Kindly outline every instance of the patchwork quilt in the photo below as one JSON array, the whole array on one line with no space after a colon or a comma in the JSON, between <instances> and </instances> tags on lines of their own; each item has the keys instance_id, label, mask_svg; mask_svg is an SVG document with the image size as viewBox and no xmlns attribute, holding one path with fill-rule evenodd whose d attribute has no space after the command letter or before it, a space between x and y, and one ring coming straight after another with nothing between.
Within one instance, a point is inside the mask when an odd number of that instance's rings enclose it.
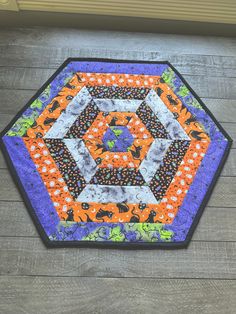
<instances>
[{"instance_id":1,"label":"patchwork quilt","mask_svg":"<svg viewBox=\"0 0 236 314\"><path fill-rule=\"evenodd\" d=\"M125 61L94 59L68 59L34 96L2 133L1 144L6 159L31 215L45 244L49 246L76 246L135 247L186 247L191 237L229 151L231 140L203 103L173 66L168 62Z\"/></svg>"}]
</instances>

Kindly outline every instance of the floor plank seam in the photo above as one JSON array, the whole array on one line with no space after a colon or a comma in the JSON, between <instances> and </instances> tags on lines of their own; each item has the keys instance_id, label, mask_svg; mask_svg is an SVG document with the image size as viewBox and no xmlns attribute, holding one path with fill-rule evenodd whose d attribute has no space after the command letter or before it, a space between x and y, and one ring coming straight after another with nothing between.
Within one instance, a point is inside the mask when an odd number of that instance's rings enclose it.
<instances>
[{"instance_id":1,"label":"floor plank seam","mask_svg":"<svg viewBox=\"0 0 236 314\"><path fill-rule=\"evenodd\" d=\"M198 240L192 239L191 242L200 243L236 243L236 239L234 240ZM16 238L19 239L17 238L34 239L40 239L40 237L38 236L25 236L27 235L23 236L17 235L13 236L9 235L0 235L0 238L7 238L12 239Z\"/></svg>"},{"instance_id":2,"label":"floor plank seam","mask_svg":"<svg viewBox=\"0 0 236 314\"><path fill-rule=\"evenodd\" d=\"M21 67L13 65L1 65L0 63L0 68L10 69L14 68L21 69L30 69L47 70L51 70L56 71L58 67L54 67L46 66L48 67L36 66L23 66ZM182 74L186 76L197 77L205 77L206 75L204 74L195 74L193 73L189 74L189 72L181 71L181 75ZM235 79L236 77L236 76L228 76L224 75L225 78L231 79ZM207 77L210 78L215 78L217 77L222 78L222 75L217 76L213 76L207 75ZM173 66L181 68L181 66L177 65L173 62L172 61ZM141 61L148 61L146 60L138 60ZM227 68L222 68L225 70L227 70ZM122 60L119 58L117 58L118 60ZM58 66L60 66L60 63L58 63ZM63 63L63 60L60 62ZM125 59L122 59L123 60L125 61ZM116 58L112 58L115 59L116 59ZM230 67L229 69L231 69Z\"/></svg>"},{"instance_id":3,"label":"floor plank seam","mask_svg":"<svg viewBox=\"0 0 236 314\"><path fill-rule=\"evenodd\" d=\"M230 59L235 58L235 54L230 55L216 54L211 54L187 53L181 54L181 52L177 51L175 53L170 55L171 56L179 56L183 57L187 56L192 57L192 56L205 57L213 57L211 58L217 57L224 58L228 58ZM68 49L76 49L81 50L84 54L84 50L87 50L93 52L95 49L97 52L104 51L105 51L113 53L124 53L124 51L125 50L111 49L104 50L104 47L97 46L93 47L89 46L84 46L80 48L72 47ZM13 47L15 48L19 47L26 48L35 48L33 49L41 48L45 48L45 46L43 45L23 45L11 43L6 44L6 43L1 44L0 42L0 47ZM156 50L144 50L142 53L146 54L150 53L151 54L160 54L162 53ZM65 48L62 46L48 46L49 48L54 49L59 49L63 50ZM140 51L137 46L137 50L126 50L125 52L132 53L140 53Z\"/></svg>"},{"instance_id":4,"label":"floor plank seam","mask_svg":"<svg viewBox=\"0 0 236 314\"><path fill-rule=\"evenodd\" d=\"M90 279L110 279L114 279L125 280L129 279L142 280L171 280L176 280L180 281L185 280L197 280L222 281L236 281L236 278L224 278L218 277L214 278L210 277L146 277L135 277L129 276L125 277L117 276L83 276L78 276L74 275L70 276L62 275L53 275L55 276L50 275L46 275L42 274L38 275L29 274L19 275L15 275L7 274L9 275L1 274L0 273L0 278L8 277L15 278L20 278L24 277L26 278L30 277L37 278L43 277L42 278L70 278L78 278L83 279L81 278Z\"/></svg>"}]
</instances>

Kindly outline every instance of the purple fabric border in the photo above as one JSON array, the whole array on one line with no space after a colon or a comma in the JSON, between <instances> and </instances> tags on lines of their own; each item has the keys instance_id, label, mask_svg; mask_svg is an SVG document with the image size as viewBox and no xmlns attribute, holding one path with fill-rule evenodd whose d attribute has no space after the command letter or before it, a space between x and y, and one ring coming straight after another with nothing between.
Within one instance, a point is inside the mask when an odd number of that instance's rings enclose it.
<instances>
[{"instance_id":1,"label":"purple fabric border","mask_svg":"<svg viewBox=\"0 0 236 314\"><path fill-rule=\"evenodd\" d=\"M198 118L197 120L204 126L205 130L212 140L223 140L225 139L223 135L220 131L217 126L213 120L207 113L202 107L202 109L194 107L195 106L190 105L193 99L197 100L194 95L190 92L187 96L183 97L177 94L180 88L180 86L185 85L185 84L177 74L175 73L174 83L174 87L173 91L178 95L178 97L182 102L189 112Z\"/></svg>"},{"instance_id":2,"label":"purple fabric border","mask_svg":"<svg viewBox=\"0 0 236 314\"><path fill-rule=\"evenodd\" d=\"M3 141L7 149L9 155L12 162L23 187L26 193L27 193L28 199L41 224L48 236L49 236L55 232L55 229L59 222L59 218L51 200L42 180L38 173L34 164L23 141L21 137L14 137L4 136Z\"/></svg>"},{"instance_id":3,"label":"purple fabric border","mask_svg":"<svg viewBox=\"0 0 236 314\"><path fill-rule=\"evenodd\" d=\"M166 229L173 231L175 235L174 236L173 240L177 242L180 241L184 241L190 228L197 213L201 205L205 195L212 181L222 159L227 145L227 141L223 141L217 144L217 148L214 142L211 142L209 146L206 154L201 164L186 196L171 226Z\"/></svg>"},{"instance_id":4,"label":"purple fabric border","mask_svg":"<svg viewBox=\"0 0 236 314\"><path fill-rule=\"evenodd\" d=\"M196 108L188 104L188 100L196 97L190 92L189 96L185 97L178 96L189 112L196 116L198 121L203 125L206 131L211 138L211 142L201 164L186 196L170 229L175 232L174 241L182 241L186 238L187 234L200 207L206 193L212 181L222 159L228 144L227 140L212 119L204 109ZM173 91L177 93L180 87L185 84L175 72L174 87Z\"/></svg>"},{"instance_id":5,"label":"purple fabric border","mask_svg":"<svg viewBox=\"0 0 236 314\"><path fill-rule=\"evenodd\" d=\"M214 124L210 129L211 138L219 140L211 142L206 155L203 161L179 211L172 225L166 225L166 229L174 231L174 237L172 241L176 242L185 240L186 236L203 199L217 169L227 146L227 141L222 141L222 134L205 111L188 106L182 97L183 104L209 129L209 124ZM21 138L15 137L4 137L3 139L18 175L30 200L32 206L48 236L55 235L55 240L63 240L63 234L59 234L57 230L59 219L42 181L35 167ZM75 61L71 61L50 84L51 88L50 98L44 100L42 111L52 99L65 84L65 80L73 76L75 72L95 72L124 73L150 75L161 75L169 66L165 64L124 63ZM113 227L118 225L122 228L122 224L103 223L97 224L87 224L86 233L91 231L98 227L98 225L102 226ZM73 238L67 237L66 240L73 240L76 233L76 240L81 240L85 234L82 230L77 229L73 231ZM183 81L177 76L176 85ZM68 229L78 228L76 225ZM28 108L23 114L29 110L33 110ZM28 180L30 176L33 180ZM49 222L49 217L53 217ZM43 206L42 203L42 194L43 196ZM71 231L66 228L68 233Z\"/></svg>"},{"instance_id":6,"label":"purple fabric border","mask_svg":"<svg viewBox=\"0 0 236 314\"><path fill-rule=\"evenodd\" d=\"M123 74L121 73L133 74L154 75L161 76L163 72L164 71L169 67L168 64L163 63L163 64L134 63L121 63L107 62L75 61L71 61L68 66L68 70L71 71L77 72L106 73L116 73Z\"/></svg>"}]
</instances>

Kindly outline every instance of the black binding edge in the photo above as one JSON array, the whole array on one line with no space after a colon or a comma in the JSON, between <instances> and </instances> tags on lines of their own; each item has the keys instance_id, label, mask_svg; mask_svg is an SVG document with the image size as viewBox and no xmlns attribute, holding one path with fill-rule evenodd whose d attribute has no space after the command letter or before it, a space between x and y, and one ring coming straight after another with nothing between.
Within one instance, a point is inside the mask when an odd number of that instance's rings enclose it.
<instances>
[{"instance_id":1,"label":"black binding edge","mask_svg":"<svg viewBox=\"0 0 236 314\"><path fill-rule=\"evenodd\" d=\"M228 156L233 140L223 128L211 112L202 101L179 72L175 68L170 62L166 61L124 60L120 59L98 58L68 58L46 82L17 114L4 129L0 134L0 146L9 169L15 183L19 190L28 211L36 227L39 234L45 245L49 248L84 247L130 249L151 249L155 248L170 249L178 249L187 248L204 210L211 195ZM54 241L49 239L42 226L26 193L5 146L2 138L5 134L34 100L38 98L41 93L68 64L73 61L77 62L81 61L94 62L130 63L151 64L166 64L176 73L198 101L217 126L227 140L228 142L223 156L216 172L200 206L195 216L192 224L184 241L178 242L157 242L153 243L147 242L123 242L93 241Z\"/></svg>"}]
</instances>

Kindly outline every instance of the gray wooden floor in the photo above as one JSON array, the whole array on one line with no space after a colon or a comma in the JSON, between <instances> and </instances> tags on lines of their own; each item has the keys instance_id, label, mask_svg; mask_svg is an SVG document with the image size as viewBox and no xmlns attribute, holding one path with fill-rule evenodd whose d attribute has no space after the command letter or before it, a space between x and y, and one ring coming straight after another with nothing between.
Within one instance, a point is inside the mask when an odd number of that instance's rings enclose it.
<instances>
[{"instance_id":1,"label":"gray wooden floor","mask_svg":"<svg viewBox=\"0 0 236 314\"><path fill-rule=\"evenodd\" d=\"M145 251L139 250L133 251L90 249L46 249L39 237L7 169L1 154L0 159L0 314L89 313L138 313L187 314L192 313L223 314L236 313L236 147L236 39L230 38L121 33L117 32L99 32L46 28L0 29L0 130L4 127L35 92L68 56L117 58L153 60L169 60L180 71L235 141L227 162L188 249L168 251L157 250Z\"/></svg>"}]
</instances>

